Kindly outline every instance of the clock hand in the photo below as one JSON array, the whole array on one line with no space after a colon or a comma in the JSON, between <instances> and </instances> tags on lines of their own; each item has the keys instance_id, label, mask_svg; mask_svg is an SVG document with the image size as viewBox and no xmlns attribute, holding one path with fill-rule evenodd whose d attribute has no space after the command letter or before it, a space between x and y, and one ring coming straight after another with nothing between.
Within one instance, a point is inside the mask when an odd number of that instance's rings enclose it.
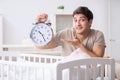
<instances>
[{"instance_id":1,"label":"clock hand","mask_svg":"<svg viewBox=\"0 0 120 80\"><path fill-rule=\"evenodd\" d=\"M46 41L43 35L40 31L38 31L42 36L44 40L45 41Z\"/></svg>"}]
</instances>

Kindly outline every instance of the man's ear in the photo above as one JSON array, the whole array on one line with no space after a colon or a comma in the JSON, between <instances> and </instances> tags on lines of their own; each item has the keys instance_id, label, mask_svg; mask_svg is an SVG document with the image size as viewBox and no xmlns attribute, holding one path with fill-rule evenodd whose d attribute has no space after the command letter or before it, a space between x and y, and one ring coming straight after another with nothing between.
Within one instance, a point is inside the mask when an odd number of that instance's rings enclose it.
<instances>
[{"instance_id":1,"label":"man's ear","mask_svg":"<svg viewBox=\"0 0 120 80\"><path fill-rule=\"evenodd\" d=\"M91 18L89 21L90 26L92 24L93 20Z\"/></svg>"},{"instance_id":2,"label":"man's ear","mask_svg":"<svg viewBox=\"0 0 120 80\"><path fill-rule=\"evenodd\" d=\"M93 20L91 18L89 21L90 28L91 27Z\"/></svg>"}]
</instances>

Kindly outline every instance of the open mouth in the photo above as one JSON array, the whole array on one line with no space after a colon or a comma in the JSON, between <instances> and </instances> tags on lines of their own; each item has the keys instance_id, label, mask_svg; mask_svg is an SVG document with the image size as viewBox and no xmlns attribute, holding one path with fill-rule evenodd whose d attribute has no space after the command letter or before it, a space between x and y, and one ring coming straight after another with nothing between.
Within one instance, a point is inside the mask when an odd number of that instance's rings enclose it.
<instances>
[{"instance_id":1,"label":"open mouth","mask_svg":"<svg viewBox=\"0 0 120 80\"><path fill-rule=\"evenodd\" d=\"M78 26L77 29L79 29L79 30L83 28L82 26Z\"/></svg>"}]
</instances>

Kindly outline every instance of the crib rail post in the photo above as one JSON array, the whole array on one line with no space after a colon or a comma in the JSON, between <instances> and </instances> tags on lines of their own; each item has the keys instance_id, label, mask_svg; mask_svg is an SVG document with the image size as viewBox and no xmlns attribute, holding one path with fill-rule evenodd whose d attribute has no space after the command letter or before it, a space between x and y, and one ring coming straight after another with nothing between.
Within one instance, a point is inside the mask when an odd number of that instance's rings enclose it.
<instances>
[{"instance_id":1,"label":"crib rail post","mask_svg":"<svg viewBox=\"0 0 120 80\"><path fill-rule=\"evenodd\" d=\"M108 76L110 77L110 80L114 80L115 78L115 60L114 59L110 59L110 64L111 64L109 69L108 72L109 70L108 74L109 72Z\"/></svg>"}]
</instances>

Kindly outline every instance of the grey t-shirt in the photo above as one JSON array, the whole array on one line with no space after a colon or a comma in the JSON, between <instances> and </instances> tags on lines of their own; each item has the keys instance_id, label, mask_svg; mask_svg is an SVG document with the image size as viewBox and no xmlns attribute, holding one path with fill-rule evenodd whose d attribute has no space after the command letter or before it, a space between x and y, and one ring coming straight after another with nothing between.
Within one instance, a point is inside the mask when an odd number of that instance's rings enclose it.
<instances>
[{"instance_id":1,"label":"grey t-shirt","mask_svg":"<svg viewBox=\"0 0 120 80\"><path fill-rule=\"evenodd\" d=\"M63 52L61 55L64 56L66 56L73 52L76 48L77 50L77 47L67 43L62 42L60 39L72 39L70 40L75 39L76 35L75 29L73 28L69 28L64 30L63 30L59 32L55 35L55 40L57 44L57 46L62 46ZM91 29L91 30L90 34L86 37L86 40L85 38L83 42L84 46L85 46L90 50L92 51L93 46L96 45L102 45L106 46L105 43L104 36L102 32L97 30Z\"/></svg>"}]
</instances>

